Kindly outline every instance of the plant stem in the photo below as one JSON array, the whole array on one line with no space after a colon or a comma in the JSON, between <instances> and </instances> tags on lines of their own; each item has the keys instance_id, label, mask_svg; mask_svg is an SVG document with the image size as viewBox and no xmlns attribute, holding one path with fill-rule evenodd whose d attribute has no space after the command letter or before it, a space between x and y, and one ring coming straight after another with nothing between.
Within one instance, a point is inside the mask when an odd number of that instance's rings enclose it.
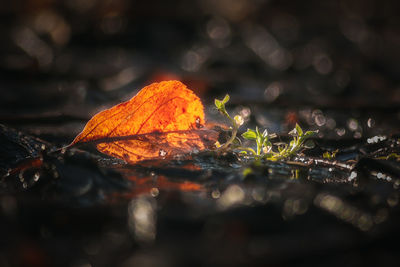
<instances>
[{"instance_id":1,"label":"plant stem","mask_svg":"<svg viewBox=\"0 0 400 267\"><path fill-rule=\"evenodd\" d=\"M239 147L241 146L235 148L237 149L251 152L253 155L256 155L256 151L253 151L255 150L249 147Z\"/></svg>"},{"instance_id":2,"label":"plant stem","mask_svg":"<svg viewBox=\"0 0 400 267\"><path fill-rule=\"evenodd\" d=\"M223 145L218 149L223 150L227 149L230 144L235 140L237 133L238 129L238 125L236 124L235 120L233 120L226 112L226 115L230 120L231 121L233 126L232 130L232 134L228 141L223 144Z\"/></svg>"},{"instance_id":3,"label":"plant stem","mask_svg":"<svg viewBox=\"0 0 400 267\"><path fill-rule=\"evenodd\" d=\"M257 143L257 151L256 155L259 156L261 153L261 149L262 145L258 143L260 142L257 142Z\"/></svg>"}]
</instances>

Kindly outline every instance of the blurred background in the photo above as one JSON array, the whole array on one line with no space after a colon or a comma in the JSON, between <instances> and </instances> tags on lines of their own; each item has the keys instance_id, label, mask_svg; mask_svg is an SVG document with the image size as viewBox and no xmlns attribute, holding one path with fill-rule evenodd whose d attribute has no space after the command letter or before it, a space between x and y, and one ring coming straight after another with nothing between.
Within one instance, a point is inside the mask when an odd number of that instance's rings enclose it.
<instances>
[{"instance_id":1,"label":"blurred background","mask_svg":"<svg viewBox=\"0 0 400 267\"><path fill-rule=\"evenodd\" d=\"M187 1L179 0L167 1L157 0L139 1L117 0L17 0L0 6L0 41L1 109L21 111L33 107L40 109L75 103L73 105L98 103L111 98L121 98L151 81L177 78L185 81L202 96L212 98L228 92L233 95L236 101L250 101L291 105L308 104L335 106L391 106L400 104L400 21L398 1L356 0L297 1L249 0L203 0Z\"/></svg>"},{"instance_id":2,"label":"blurred background","mask_svg":"<svg viewBox=\"0 0 400 267\"><path fill-rule=\"evenodd\" d=\"M142 87L156 81L175 79L183 81L203 99L209 118L219 119L212 100L230 94L229 110L240 114L246 120L243 129L257 125L272 132L287 133L297 121L307 130L319 130L318 140L322 149L343 149L341 161L356 160L385 146L393 150L399 146L398 135L384 143L375 144L400 130L400 2L395 0L312 0L308 1L270 0L130 0L15 0L0 4L0 124L0 141L4 162L0 159L1 175L22 159L45 154L44 150L60 147L71 142L94 113L132 97ZM289 265L304 262L319 266L356 265L398 265L398 247L391 244L398 241L399 199L398 161L366 162L366 172L328 168L303 169L306 178L298 179L299 170L278 162L264 167L250 166L255 175L245 180L242 170L249 162L240 162L235 158L213 158L199 154L190 162L174 162L166 166L125 166L126 170L103 165L108 161L91 153L74 151L61 157L45 155L43 167L11 175L7 182L17 184L15 192L2 179L0 186L0 266L178 266L190 266L200 261L205 265ZM353 183L358 174L365 188ZM23 134L30 134L43 140L39 140ZM28 186L24 179L33 181Z\"/></svg>"}]
</instances>

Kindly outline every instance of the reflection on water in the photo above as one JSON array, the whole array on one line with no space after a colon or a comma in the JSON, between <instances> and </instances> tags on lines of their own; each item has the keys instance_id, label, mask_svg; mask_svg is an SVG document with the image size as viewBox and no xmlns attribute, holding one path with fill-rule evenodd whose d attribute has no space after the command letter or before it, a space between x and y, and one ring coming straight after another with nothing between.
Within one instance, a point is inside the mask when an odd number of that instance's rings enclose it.
<instances>
[{"instance_id":1,"label":"reflection on water","mask_svg":"<svg viewBox=\"0 0 400 267\"><path fill-rule=\"evenodd\" d=\"M161 192L168 191L194 192L200 192L205 190L201 184L189 181L183 179L179 180L172 180L165 176L159 176L139 177L131 176L126 178L132 182L133 182L131 187L128 192L123 192L113 193L110 197L111 201L117 200L122 198L129 199L141 196L142 195L150 195L156 198Z\"/></svg>"},{"instance_id":2,"label":"reflection on water","mask_svg":"<svg viewBox=\"0 0 400 267\"><path fill-rule=\"evenodd\" d=\"M153 241L156 236L156 207L157 209L156 201L150 197L142 196L135 199L131 200L128 206L128 225L129 229L134 236L139 242L143 242L147 243Z\"/></svg>"},{"instance_id":3,"label":"reflection on water","mask_svg":"<svg viewBox=\"0 0 400 267\"><path fill-rule=\"evenodd\" d=\"M337 197L327 194L321 193L316 196L314 201L315 205L324 209L331 213L337 217L349 223L350 223L364 231L368 231L372 228L374 223L371 215L345 202L341 199Z\"/></svg>"},{"instance_id":4,"label":"reflection on water","mask_svg":"<svg viewBox=\"0 0 400 267\"><path fill-rule=\"evenodd\" d=\"M217 202L217 205L222 209L226 209L234 205L238 205L238 204L242 203L245 198L245 193L241 187L237 185L230 185L224 192Z\"/></svg>"}]
</instances>

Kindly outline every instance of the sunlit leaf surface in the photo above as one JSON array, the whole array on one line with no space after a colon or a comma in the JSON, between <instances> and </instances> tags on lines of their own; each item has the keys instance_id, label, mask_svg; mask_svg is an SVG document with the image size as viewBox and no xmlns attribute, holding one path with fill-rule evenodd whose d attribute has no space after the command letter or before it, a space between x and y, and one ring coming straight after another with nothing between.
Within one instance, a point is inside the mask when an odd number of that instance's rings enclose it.
<instances>
[{"instance_id":1,"label":"sunlit leaf surface","mask_svg":"<svg viewBox=\"0 0 400 267\"><path fill-rule=\"evenodd\" d=\"M130 163L134 163L143 160L170 156L203 150L215 143L218 134L214 131L205 129L204 108L199 98L180 81L166 81L145 86L138 94L128 101L96 114L87 124L82 132L75 139L71 145L90 142L95 143L98 150L104 153L124 160Z\"/></svg>"}]
</instances>

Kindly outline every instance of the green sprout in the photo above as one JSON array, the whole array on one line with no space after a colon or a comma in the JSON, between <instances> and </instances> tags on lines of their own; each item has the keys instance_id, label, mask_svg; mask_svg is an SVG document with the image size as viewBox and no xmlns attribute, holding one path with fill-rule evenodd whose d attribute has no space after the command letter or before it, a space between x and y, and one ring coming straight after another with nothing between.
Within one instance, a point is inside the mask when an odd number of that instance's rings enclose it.
<instances>
[{"instance_id":1,"label":"green sprout","mask_svg":"<svg viewBox=\"0 0 400 267\"><path fill-rule=\"evenodd\" d=\"M289 135L293 136L293 140L288 143L275 145L277 147L277 151L273 150L274 146L269 139L276 136L276 134L268 134L266 128L262 133L256 125L255 130L251 129L246 129L248 130L241 135L245 140L255 141L256 145L256 150L250 147L242 147L238 145L235 146L234 142L237 138L237 133L239 128L243 123L243 119L240 115L236 115L233 119L226 110L225 105L229 100L229 95L226 95L223 100L215 99L215 105L219 112L226 117L227 117L232 124L232 134L228 141L218 148L225 151L230 145L234 149L241 150L240 154L248 154L248 152L258 159L262 158L273 161L282 160L295 155L304 147L306 140L315 135L318 131L308 131L304 132L301 127L297 124L293 130L289 132Z\"/></svg>"},{"instance_id":2,"label":"green sprout","mask_svg":"<svg viewBox=\"0 0 400 267\"><path fill-rule=\"evenodd\" d=\"M241 124L243 124L243 120L241 116L237 115L233 118L230 116L226 110L225 105L228 101L229 101L230 97L228 94L221 100L215 99L215 105L218 111L222 114L229 119L232 124L232 134L229 140L218 148L221 150L224 150L228 148L235 140L236 138L237 132Z\"/></svg>"},{"instance_id":3,"label":"green sprout","mask_svg":"<svg viewBox=\"0 0 400 267\"><path fill-rule=\"evenodd\" d=\"M241 136L248 140L255 140L257 149L253 154L257 157L261 157L269 160L275 161L284 159L296 155L304 146L305 141L316 133L316 131L310 131L304 132L298 124L296 124L296 127L288 133L293 136L293 140L288 144L281 144L277 145L277 151L273 151L273 144L269 141L269 137L274 135L269 136L267 131L265 129L262 134L256 126L256 131L249 129Z\"/></svg>"},{"instance_id":4,"label":"green sprout","mask_svg":"<svg viewBox=\"0 0 400 267\"><path fill-rule=\"evenodd\" d=\"M271 143L268 139L268 133L266 129L261 133L258 128L257 125L255 129L256 130L249 129L244 133L242 135L243 138L249 140L254 140L256 143L256 151L252 150L250 150L254 155L258 156L262 155L261 154L262 151L263 153L266 148L267 150L272 147Z\"/></svg>"},{"instance_id":5,"label":"green sprout","mask_svg":"<svg viewBox=\"0 0 400 267\"><path fill-rule=\"evenodd\" d=\"M336 150L331 152L327 151L323 153L323 158L331 160L335 158L338 151L339 151L338 149Z\"/></svg>"},{"instance_id":6,"label":"green sprout","mask_svg":"<svg viewBox=\"0 0 400 267\"><path fill-rule=\"evenodd\" d=\"M280 152L273 152L267 155L267 159L274 160L279 160L290 157L295 155L303 148L306 141L308 139L318 133L318 131L309 131L303 132L303 131L300 126L296 123L296 124L295 128L291 131L289 133L292 137L293 135L293 140L287 145L283 147L278 146L278 151Z\"/></svg>"}]
</instances>

